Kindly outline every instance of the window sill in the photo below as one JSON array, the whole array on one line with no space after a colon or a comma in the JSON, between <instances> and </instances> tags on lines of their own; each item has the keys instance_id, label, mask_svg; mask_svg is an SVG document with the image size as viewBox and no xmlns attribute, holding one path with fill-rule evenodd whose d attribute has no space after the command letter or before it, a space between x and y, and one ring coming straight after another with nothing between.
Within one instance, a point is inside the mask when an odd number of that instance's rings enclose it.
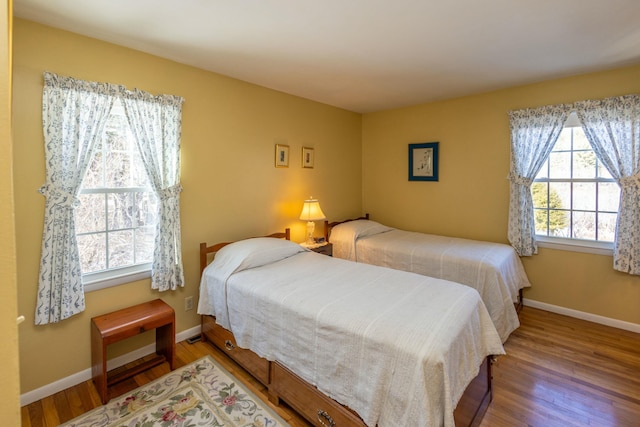
<instances>
[{"instance_id":1,"label":"window sill","mask_svg":"<svg viewBox=\"0 0 640 427\"><path fill-rule=\"evenodd\" d=\"M535 236L539 247L567 251L577 252L609 256L613 256L613 243L598 242L590 241L576 240Z\"/></svg>"},{"instance_id":2,"label":"window sill","mask_svg":"<svg viewBox=\"0 0 640 427\"><path fill-rule=\"evenodd\" d=\"M90 276L87 278L83 278L84 293L87 293L120 285L140 280L151 278L151 267L149 263L145 265L137 266L137 268L126 269L119 271L106 272Z\"/></svg>"}]
</instances>

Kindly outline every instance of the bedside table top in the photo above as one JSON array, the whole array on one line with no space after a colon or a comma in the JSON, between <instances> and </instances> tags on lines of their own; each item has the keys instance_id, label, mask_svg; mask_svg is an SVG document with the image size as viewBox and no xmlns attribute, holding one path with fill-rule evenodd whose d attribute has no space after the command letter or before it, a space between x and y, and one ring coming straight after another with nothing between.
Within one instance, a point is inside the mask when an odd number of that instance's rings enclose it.
<instances>
[{"instance_id":1,"label":"bedside table top","mask_svg":"<svg viewBox=\"0 0 640 427\"><path fill-rule=\"evenodd\" d=\"M332 247L333 247L332 243L326 242L321 243L312 245L308 245L305 243L301 243L300 245L311 250L311 251L325 255L332 256Z\"/></svg>"},{"instance_id":2,"label":"bedside table top","mask_svg":"<svg viewBox=\"0 0 640 427\"><path fill-rule=\"evenodd\" d=\"M304 242L298 243L302 246L309 249L316 249L330 244L330 243L325 241L325 242L310 244L305 243L307 242Z\"/></svg>"}]
</instances>

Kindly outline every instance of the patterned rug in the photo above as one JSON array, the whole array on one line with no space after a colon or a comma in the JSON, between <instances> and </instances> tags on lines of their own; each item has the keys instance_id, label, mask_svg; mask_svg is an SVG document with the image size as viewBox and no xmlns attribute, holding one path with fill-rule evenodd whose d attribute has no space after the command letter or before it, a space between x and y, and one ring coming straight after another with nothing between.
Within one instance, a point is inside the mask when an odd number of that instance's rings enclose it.
<instances>
[{"instance_id":1,"label":"patterned rug","mask_svg":"<svg viewBox=\"0 0 640 427\"><path fill-rule=\"evenodd\" d=\"M180 368L129 393L113 399L106 404L61 425L65 427L91 426L96 427L150 427L154 426L165 427L212 426L219 427L267 427L290 426L286 422L208 355L196 361Z\"/></svg>"}]
</instances>

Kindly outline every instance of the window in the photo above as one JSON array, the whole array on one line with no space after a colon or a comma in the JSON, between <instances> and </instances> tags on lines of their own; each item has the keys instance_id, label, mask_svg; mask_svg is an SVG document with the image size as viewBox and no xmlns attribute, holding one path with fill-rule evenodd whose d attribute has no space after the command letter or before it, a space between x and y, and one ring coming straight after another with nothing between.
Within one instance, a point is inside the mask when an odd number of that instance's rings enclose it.
<instances>
[{"instance_id":1,"label":"window","mask_svg":"<svg viewBox=\"0 0 640 427\"><path fill-rule=\"evenodd\" d=\"M143 165L120 100L116 100L105 127L105 131L82 182L79 199L80 203L75 212L77 238L83 279L83 283L88 284L118 277L126 276L128 281L133 279L128 275L150 270L153 255L157 213L157 202L155 192L151 189L148 176Z\"/></svg>"},{"instance_id":2,"label":"window","mask_svg":"<svg viewBox=\"0 0 640 427\"><path fill-rule=\"evenodd\" d=\"M541 241L563 242L573 245L601 248L611 248L614 240L620 193L619 186L597 158L587 139L575 113L571 113L551 153L536 177L531 187L533 200L536 234Z\"/></svg>"},{"instance_id":3,"label":"window","mask_svg":"<svg viewBox=\"0 0 640 427\"><path fill-rule=\"evenodd\" d=\"M153 95L139 90L129 91L123 86L98 82L89 82L45 72L44 77L42 117L46 163L46 182L38 191L46 198L35 320L36 325L59 322L85 310L85 291L151 277L151 288L161 291L174 290L184 285L180 232L180 146L182 97L172 95ZM142 167L136 156L138 149L145 160ZM157 201L149 189L149 182L158 196ZM129 120L124 120L124 106ZM143 169L151 179L147 181Z\"/></svg>"}]
</instances>

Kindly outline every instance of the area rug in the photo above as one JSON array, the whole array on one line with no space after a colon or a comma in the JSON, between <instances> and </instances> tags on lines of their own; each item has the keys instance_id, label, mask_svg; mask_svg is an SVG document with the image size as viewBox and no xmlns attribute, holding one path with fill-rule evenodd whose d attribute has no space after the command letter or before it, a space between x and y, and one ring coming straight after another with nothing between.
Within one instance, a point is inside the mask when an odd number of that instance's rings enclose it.
<instances>
[{"instance_id":1,"label":"area rug","mask_svg":"<svg viewBox=\"0 0 640 427\"><path fill-rule=\"evenodd\" d=\"M61 425L65 427L134 427L189 427L193 426L238 427L267 427L290 426L286 422L221 366L215 362L211 356L206 356L194 362L136 389L131 392L111 400L106 404Z\"/></svg>"}]
</instances>

